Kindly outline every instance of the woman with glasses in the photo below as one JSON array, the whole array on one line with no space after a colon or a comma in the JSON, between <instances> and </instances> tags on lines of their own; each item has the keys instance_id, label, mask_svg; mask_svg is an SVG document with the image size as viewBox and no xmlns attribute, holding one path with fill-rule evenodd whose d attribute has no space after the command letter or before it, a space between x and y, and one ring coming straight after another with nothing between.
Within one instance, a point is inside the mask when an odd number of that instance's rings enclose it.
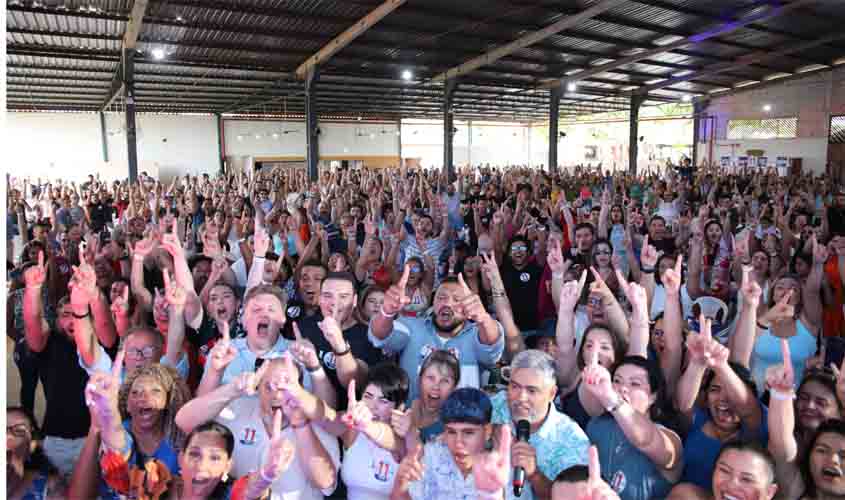
<instances>
[{"instance_id":1,"label":"woman with glasses","mask_svg":"<svg viewBox=\"0 0 845 500\"><path fill-rule=\"evenodd\" d=\"M7 452L6 481L5 488L8 499L21 500L41 500L66 498L66 491L57 470L49 461L41 446L40 430L33 415L27 410L21 407L9 407L6 412Z\"/></svg>"}]
</instances>

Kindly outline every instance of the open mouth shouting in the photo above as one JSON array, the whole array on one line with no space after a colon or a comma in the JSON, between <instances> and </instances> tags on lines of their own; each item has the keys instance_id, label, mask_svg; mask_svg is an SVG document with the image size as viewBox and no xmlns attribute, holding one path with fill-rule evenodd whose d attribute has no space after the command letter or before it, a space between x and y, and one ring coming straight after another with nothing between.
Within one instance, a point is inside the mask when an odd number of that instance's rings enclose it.
<instances>
[{"instance_id":1,"label":"open mouth shouting","mask_svg":"<svg viewBox=\"0 0 845 500\"><path fill-rule=\"evenodd\" d=\"M257 322L256 332L260 338L269 338L272 333L272 321L266 318L263 318Z\"/></svg>"}]
</instances>

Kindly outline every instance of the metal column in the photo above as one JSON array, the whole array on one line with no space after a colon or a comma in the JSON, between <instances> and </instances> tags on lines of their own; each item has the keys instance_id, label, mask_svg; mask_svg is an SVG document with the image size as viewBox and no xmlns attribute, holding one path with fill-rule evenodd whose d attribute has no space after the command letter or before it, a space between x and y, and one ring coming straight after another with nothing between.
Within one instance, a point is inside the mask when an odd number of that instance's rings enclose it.
<instances>
[{"instance_id":1,"label":"metal column","mask_svg":"<svg viewBox=\"0 0 845 500\"><path fill-rule=\"evenodd\" d=\"M697 156L698 150L698 143L700 142L701 134L701 120L704 110L706 107L706 102L695 100L693 103L693 130L692 161L692 165L694 166L698 164L698 160Z\"/></svg>"},{"instance_id":2,"label":"metal column","mask_svg":"<svg viewBox=\"0 0 845 500\"><path fill-rule=\"evenodd\" d=\"M629 134L629 173L636 175L637 171L638 147L639 134L638 131L638 118L640 106L644 102L645 97L637 95L632 95L630 103Z\"/></svg>"},{"instance_id":3,"label":"metal column","mask_svg":"<svg viewBox=\"0 0 845 500\"><path fill-rule=\"evenodd\" d=\"M452 108L453 102L454 92L457 86L457 81L454 79L450 79L445 82L444 93L444 116L443 120L444 134L444 158L443 167L449 181L452 179L455 171L453 163L453 149L454 127L453 112Z\"/></svg>"},{"instance_id":4,"label":"metal column","mask_svg":"<svg viewBox=\"0 0 845 500\"><path fill-rule=\"evenodd\" d=\"M103 162L109 162L108 150L108 146L106 126L106 121L104 113L101 111L99 114L101 129L101 140L103 156Z\"/></svg>"},{"instance_id":5,"label":"metal column","mask_svg":"<svg viewBox=\"0 0 845 500\"><path fill-rule=\"evenodd\" d=\"M123 83L125 103L126 134L127 146L127 156L129 181L134 182L137 178L138 173L137 162L137 145L135 111L134 84L134 49L124 49L122 58L123 70Z\"/></svg>"},{"instance_id":6,"label":"metal column","mask_svg":"<svg viewBox=\"0 0 845 500\"><path fill-rule=\"evenodd\" d=\"M220 113L215 114L217 129L218 152L219 168L219 174L225 174L224 159L224 142L225 138L224 133L224 128L222 118Z\"/></svg>"},{"instance_id":7,"label":"metal column","mask_svg":"<svg viewBox=\"0 0 845 500\"><path fill-rule=\"evenodd\" d=\"M472 168L472 122L471 118L468 122L468 134L467 132L468 140L467 146L468 148L467 153L468 161L468 165Z\"/></svg>"},{"instance_id":8,"label":"metal column","mask_svg":"<svg viewBox=\"0 0 845 500\"><path fill-rule=\"evenodd\" d=\"M559 106L562 93L562 87L558 86L551 89L550 94L549 134L548 139L549 143L548 158L548 165L549 173L553 174L557 171L558 165L559 126Z\"/></svg>"},{"instance_id":9,"label":"metal column","mask_svg":"<svg viewBox=\"0 0 845 500\"><path fill-rule=\"evenodd\" d=\"M318 67L310 67L305 76L305 103L306 125L306 135L307 147L306 162L309 181L314 182L318 180L318 174L319 152L318 142L320 133L316 105L316 82L318 78Z\"/></svg>"}]
</instances>

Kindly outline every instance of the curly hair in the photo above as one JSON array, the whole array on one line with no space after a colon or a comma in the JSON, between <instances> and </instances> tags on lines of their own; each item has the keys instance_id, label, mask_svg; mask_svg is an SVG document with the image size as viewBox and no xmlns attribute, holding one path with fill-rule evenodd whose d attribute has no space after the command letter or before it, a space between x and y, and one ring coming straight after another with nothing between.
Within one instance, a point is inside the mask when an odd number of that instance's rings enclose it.
<instances>
[{"instance_id":1,"label":"curly hair","mask_svg":"<svg viewBox=\"0 0 845 500\"><path fill-rule=\"evenodd\" d=\"M166 404L162 415L164 435L176 451L181 450L184 443L185 435L175 423L175 417L180 408L191 399L191 393L186 383L174 368L158 364L154 364L140 368L128 375L119 392L118 399L118 407L123 420L128 420L130 417L127 406L128 397L133 384L140 377L150 377L162 386L166 393Z\"/></svg>"}]
</instances>

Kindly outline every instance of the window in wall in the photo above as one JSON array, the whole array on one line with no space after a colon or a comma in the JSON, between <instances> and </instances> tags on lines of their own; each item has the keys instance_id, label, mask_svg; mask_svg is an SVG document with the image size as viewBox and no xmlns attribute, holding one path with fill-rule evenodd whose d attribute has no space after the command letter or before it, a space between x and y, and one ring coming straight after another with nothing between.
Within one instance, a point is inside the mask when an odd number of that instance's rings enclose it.
<instances>
[{"instance_id":1,"label":"window in wall","mask_svg":"<svg viewBox=\"0 0 845 500\"><path fill-rule=\"evenodd\" d=\"M727 139L762 139L793 138L797 137L797 117L787 117L785 118L759 119L737 119L728 121L728 128Z\"/></svg>"}]
</instances>

